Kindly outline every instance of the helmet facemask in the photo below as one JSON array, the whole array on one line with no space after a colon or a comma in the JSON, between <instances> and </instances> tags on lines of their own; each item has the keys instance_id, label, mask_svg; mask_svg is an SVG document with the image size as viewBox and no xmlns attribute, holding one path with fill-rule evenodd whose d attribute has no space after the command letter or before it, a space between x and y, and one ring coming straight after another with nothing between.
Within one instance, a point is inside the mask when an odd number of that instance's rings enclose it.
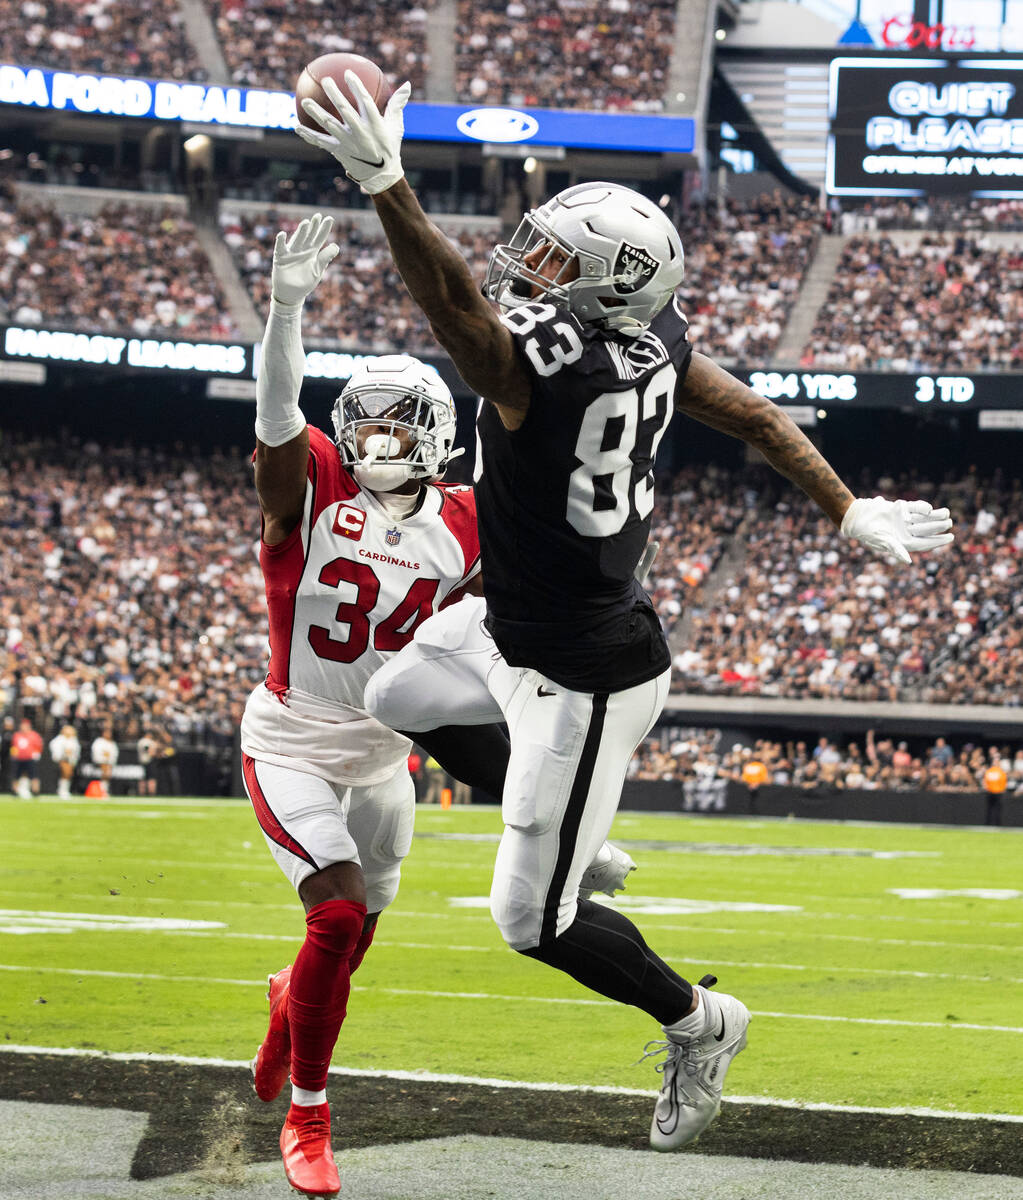
<instances>
[{"instance_id":1,"label":"helmet facemask","mask_svg":"<svg viewBox=\"0 0 1023 1200\"><path fill-rule=\"evenodd\" d=\"M441 477L448 463L462 451L454 451L455 415L450 393L440 379L429 379L421 363L406 357L393 356L396 366L388 371L379 358L350 382L338 398L332 414L336 442L343 464L363 487L382 492L397 490L410 480L427 483ZM360 451L358 434L362 429L372 429ZM407 435L408 453L402 455L401 434Z\"/></svg>"}]
</instances>

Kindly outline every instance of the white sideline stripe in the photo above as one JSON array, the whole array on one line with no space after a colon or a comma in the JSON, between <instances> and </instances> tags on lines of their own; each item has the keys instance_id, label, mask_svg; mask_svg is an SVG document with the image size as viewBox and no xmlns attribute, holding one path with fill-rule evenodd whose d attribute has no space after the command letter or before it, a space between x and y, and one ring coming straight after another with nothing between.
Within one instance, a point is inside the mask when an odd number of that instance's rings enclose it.
<instances>
[{"instance_id":1,"label":"white sideline stripe","mask_svg":"<svg viewBox=\"0 0 1023 1200\"><path fill-rule=\"evenodd\" d=\"M455 992L421 989L407 989L375 986L371 987L352 986L353 991L402 996L417 996L441 999L465 999L520 1003L530 1003L585 1006L617 1007L616 1001L560 997L543 997L527 995L510 995L481 992ZM146 979L156 981L201 983L266 988L266 980L250 980L197 976L111 971L95 969L0 964L0 971L128 979ZM926 1022L884 1018L860 1018L836 1015L802 1014L753 1010L753 1016L784 1020L802 1020L922 1028L955 1029L1023 1034L1023 1027L964 1023Z\"/></svg>"},{"instance_id":2,"label":"white sideline stripe","mask_svg":"<svg viewBox=\"0 0 1023 1200\"><path fill-rule=\"evenodd\" d=\"M652 1090L601 1085L583 1085L552 1082L523 1081L422 1071L388 1071L330 1066L329 1072L332 1076L389 1079L404 1081L485 1086L493 1088L651 1097ZM724 1103L766 1107L779 1107L797 1110L890 1116L915 1116L957 1120L1023 1123L1023 1115L1015 1114L962 1112L919 1107L876 1107L845 1105L756 1096L729 1096ZM76 1058L92 1058L118 1062L161 1063L250 1070L250 1061L142 1052L116 1052L68 1047L50 1047L20 1044L2 1044L0 1053Z\"/></svg>"}]
</instances>

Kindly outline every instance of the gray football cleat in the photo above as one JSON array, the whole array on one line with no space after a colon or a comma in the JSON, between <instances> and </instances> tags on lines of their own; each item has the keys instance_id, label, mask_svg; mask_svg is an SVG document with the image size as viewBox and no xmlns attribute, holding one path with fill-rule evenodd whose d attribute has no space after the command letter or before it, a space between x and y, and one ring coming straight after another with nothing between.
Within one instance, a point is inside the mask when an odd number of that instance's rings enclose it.
<instances>
[{"instance_id":1,"label":"gray football cleat","mask_svg":"<svg viewBox=\"0 0 1023 1200\"><path fill-rule=\"evenodd\" d=\"M747 1045L747 1029L751 1019L748 1009L734 997L721 993L710 994L706 989L717 981L712 976L705 976L697 986L711 1019L710 1027L702 1035L677 1040L670 1033L666 1042L648 1042L643 1058L667 1052L666 1059L655 1068L664 1075L651 1126L650 1143L655 1150L670 1151L692 1143L710 1124L719 1113L724 1080L732 1060Z\"/></svg>"},{"instance_id":2,"label":"gray football cleat","mask_svg":"<svg viewBox=\"0 0 1023 1200\"><path fill-rule=\"evenodd\" d=\"M606 840L583 875L578 893L581 900L588 900L594 892L599 892L613 897L617 891L625 890L625 878L637 868L635 863L627 853Z\"/></svg>"}]
</instances>

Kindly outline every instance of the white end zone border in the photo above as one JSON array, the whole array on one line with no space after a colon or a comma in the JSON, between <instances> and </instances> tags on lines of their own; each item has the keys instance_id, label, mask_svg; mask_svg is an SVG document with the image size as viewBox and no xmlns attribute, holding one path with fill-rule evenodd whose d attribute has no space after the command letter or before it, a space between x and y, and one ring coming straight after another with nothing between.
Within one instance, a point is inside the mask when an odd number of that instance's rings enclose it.
<instances>
[{"instance_id":1,"label":"white end zone border","mask_svg":"<svg viewBox=\"0 0 1023 1200\"><path fill-rule=\"evenodd\" d=\"M531 1082L416 1071L377 1071L366 1069L330 1067L330 1075L337 1077L356 1077L390 1079L401 1081L483 1086L502 1089L616 1095L653 1096L653 1089L576 1085L547 1082ZM729 1095L723 1103L786 1108L796 1110L889 1116L911 1116L969 1121L993 1121L1023 1124L1023 1114L1011 1114L958 1112L918 1107L872 1107L797 1101L758 1096ZM70 1058L93 1058L123 1063L136 1062L241 1069L247 1072L251 1069L248 1061L139 1052L110 1052L78 1048L6 1044L0 1046L0 1054L45 1055Z\"/></svg>"}]
</instances>

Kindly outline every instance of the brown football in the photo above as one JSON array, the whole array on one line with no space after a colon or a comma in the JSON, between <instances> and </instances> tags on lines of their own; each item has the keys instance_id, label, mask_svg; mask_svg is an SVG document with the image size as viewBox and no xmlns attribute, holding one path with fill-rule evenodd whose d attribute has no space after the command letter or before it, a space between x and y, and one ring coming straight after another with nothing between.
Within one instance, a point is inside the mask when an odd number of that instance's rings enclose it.
<instances>
[{"instance_id":1,"label":"brown football","mask_svg":"<svg viewBox=\"0 0 1023 1200\"><path fill-rule=\"evenodd\" d=\"M295 101L298 120L309 128L320 131L320 126L305 113L301 103L303 99L311 98L333 115L339 115L322 88L322 80L330 77L357 110L358 103L345 82L344 76L347 71L353 71L361 80L382 113L392 90L379 67L367 58L349 52L335 52L320 56L309 63L303 70L295 86Z\"/></svg>"}]
</instances>

